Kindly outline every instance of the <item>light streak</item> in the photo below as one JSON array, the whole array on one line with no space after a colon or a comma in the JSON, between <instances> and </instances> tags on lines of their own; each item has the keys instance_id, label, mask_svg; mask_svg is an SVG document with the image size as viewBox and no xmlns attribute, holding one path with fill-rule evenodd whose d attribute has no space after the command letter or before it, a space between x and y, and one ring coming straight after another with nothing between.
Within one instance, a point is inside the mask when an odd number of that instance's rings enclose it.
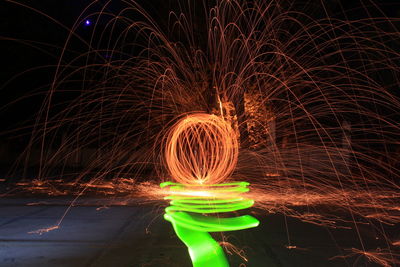
<instances>
[{"instance_id":1,"label":"light streak","mask_svg":"<svg viewBox=\"0 0 400 267\"><path fill-rule=\"evenodd\" d=\"M246 198L240 195L249 191L247 182L217 183L227 179L236 166L238 154L238 144L237 137L229 124L221 118L214 115L195 113L180 120L172 127L168 136L165 152L166 163L172 178L185 184L166 182L160 184L160 188L168 188L164 194L170 194L163 199L170 200L170 205L165 210L164 220L170 221L177 235L187 247L194 267L225 267L230 266L220 245L211 236L208 232L220 232L241 230L259 226L259 221L250 215L245 215L226 218L206 216L208 214L216 214L232 212L249 208L253 206L254 200Z\"/></svg>"},{"instance_id":2,"label":"light streak","mask_svg":"<svg viewBox=\"0 0 400 267\"><path fill-rule=\"evenodd\" d=\"M387 244L387 254L397 257L398 241L392 244L385 227L400 223L399 154L400 129L399 125L400 103L398 95L400 66L397 45L400 35L396 25L400 19L380 15L356 19L346 15L339 18L322 13L315 17L296 5L288 5L277 0L243 1L231 0L203 6L206 14L204 21L193 23L193 9L169 10L170 26L167 30L133 1L119 2L120 11L90 14L96 2L89 5L72 29L66 27L69 37L60 53L59 63L32 132L32 139L15 168L18 172L40 162L38 180L20 184L24 192L53 195L78 194L82 191L110 196L122 195L129 200L115 202L125 205L132 198L140 198L141 203L160 199L167 194L157 186L160 178L176 176L182 184L200 185L224 183L237 159L238 165L232 176L251 182L253 191L246 193L247 198L255 201L255 206L266 213L277 213L326 227L343 227L358 232L358 224L368 224ZM241 158L236 159L235 152L218 146L208 152L226 154L225 167L215 165L214 158L203 155L204 163L194 159L198 154L186 154L189 149L176 143L171 147L171 154L186 159L180 162L173 161L171 170L154 173L145 171L168 165L160 162L159 153L167 141L159 136L167 136L170 123L183 115L201 111L225 117L236 131L245 129L262 133L255 150L245 132L241 134ZM95 27L89 42L78 36L78 29L92 14L109 23ZM172 191L171 195L213 197L213 193L199 187L186 192ZM362 232L358 237L361 251L371 253L363 236ZM85 47L85 53L74 53L76 40ZM219 127L206 122L215 137L220 135ZM312 7L313 11L325 10L325 2ZM78 164L79 172L63 167L72 165ZM52 95L57 95L68 103L58 103ZM256 108L258 117L247 118ZM69 90L78 92L76 98L69 96ZM103 4L106 11L113 0ZM369 8L364 4L359 8L369 12ZM266 123L273 118L274 128ZM196 144L191 141L190 145L196 152ZM144 51L133 56L130 51ZM54 181L54 171L61 182ZM373 6L374 14L381 12ZM41 155L38 160L31 155ZM377 252L375 257L385 257Z\"/></svg>"},{"instance_id":3,"label":"light streak","mask_svg":"<svg viewBox=\"0 0 400 267\"><path fill-rule=\"evenodd\" d=\"M48 232L59 229L61 227L58 225L53 225L55 226L46 227L48 228L43 228L36 230L28 232L28 234L37 234L41 235Z\"/></svg>"},{"instance_id":4,"label":"light streak","mask_svg":"<svg viewBox=\"0 0 400 267\"><path fill-rule=\"evenodd\" d=\"M370 251L365 251L354 248L352 248L351 251L352 252L350 255L342 256L337 256L333 258L343 258L356 257L358 262L362 257L365 257L368 261L368 262L377 264L381 266L388 267L397 266L400 262L397 258L393 257L399 255L393 255L393 253L384 250Z\"/></svg>"},{"instance_id":5,"label":"light streak","mask_svg":"<svg viewBox=\"0 0 400 267\"><path fill-rule=\"evenodd\" d=\"M250 215L226 218L206 216L202 214L211 214L233 212L238 210L250 208L254 203L254 201L240 196L249 183L238 182L228 184L208 185L209 193L205 196L199 196L190 186L177 184L173 184L170 192L175 194L164 198L170 201L170 206L166 208L164 218L171 222L177 235L185 244L188 248L190 256L192 260L193 266L198 267L214 266L215 267L225 267L229 265L222 249L218 243L210 236L209 232L220 232L241 230L259 226L259 221ZM223 190L214 190L215 186L228 186ZM214 191L230 193L233 195L214 194ZM163 188L172 184L169 183L159 185ZM183 190L184 194L178 192Z\"/></svg>"},{"instance_id":6,"label":"light streak","mask_svg":"<svg viewBox=\"0 0 400 267\"><path fill-rule=\"evenodd\" d=\"M172 126L167 137L165 151L165 163L172 177L177 181L184 184L214 184L225 180L233 171L237 163L239 147L236 134L229 123L215 115L211 115L202 113L194 113L182 119Z\"/></svg>"}]
</instances>

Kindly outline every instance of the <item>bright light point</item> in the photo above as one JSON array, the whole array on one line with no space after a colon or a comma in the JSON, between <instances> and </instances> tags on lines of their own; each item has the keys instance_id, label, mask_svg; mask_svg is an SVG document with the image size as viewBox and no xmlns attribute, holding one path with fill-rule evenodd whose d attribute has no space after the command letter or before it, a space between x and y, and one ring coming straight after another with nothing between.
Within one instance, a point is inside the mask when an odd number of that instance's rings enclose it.
<instances>
[{"instance_id":1,"label":"bright light point","mask_svg":"<svg viewBox=\"0 0 400 267\"><path fill-rule=\"evenodd\" d=\"M90 20L86 20L85 23L85 25L89 26L91 23L91 21Z\"/></svg>"},{"instance_id":2,"label":"bright light point","mask_svg":"<svg viewBox=\"0 0 400 267\"><path fill-rule=\"evenodd\" d=\"M173 191L168 193L172 194L177 195L194 196L207 197L212 197L213 195L213 193L208 191L190 191L174 192Z\"/></svg>"}]
</instances>

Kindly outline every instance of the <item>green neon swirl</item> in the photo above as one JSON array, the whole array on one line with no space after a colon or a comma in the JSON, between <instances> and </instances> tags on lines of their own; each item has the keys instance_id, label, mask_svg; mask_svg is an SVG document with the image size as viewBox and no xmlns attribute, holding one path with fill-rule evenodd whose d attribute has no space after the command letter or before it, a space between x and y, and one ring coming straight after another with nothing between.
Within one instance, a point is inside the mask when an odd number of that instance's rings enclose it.
<instances>
[{"instance_id":1,"label":"green neon swirl","mask_svg":"<svg viewBox=\"0 0 400 267\"><path fill-rule=\"evenodd\" d=\"M185 244L188 248L191 259L194 267L229 267L225 254L220 246L211 236L208 232L219 232L241 230L259 226L259 221L255 218L249 215L225 218L207 216L203 214L222 213L231 212L244 209L249 208L255 204L253 200L239 196L239 194L244 193L249 191L247 182L236 182L203 186L204 185L186 185L170 182L165 182L159 185L162 188L169 187L170 192L175 192L175 195L166 196L165 199L170 200L170 206L165 209L164 218L172 224L177 235ZM203 191L210 193L210 196L190 195L190 192ZM189 191L188 195L178 193L184 193Z\"/></svg>"},{"instance_id":2,"label":"green neon swirl","mask_svg":"<svg viewBox=\"0 0 400 267\"><path fill-rule=\"evenodd\" d=\"M207 185L207 187L218 187L235 186L246 187L250 185L250 183L246 182L230 182L232 183L216 184ZM163 188L167 186L172 186L174 185L188 188L195 187L204 187L204 185L200 184L195 184L185 185L178 183L168 181L160 184L160 187Z\"/></svg>"}]
</instances>

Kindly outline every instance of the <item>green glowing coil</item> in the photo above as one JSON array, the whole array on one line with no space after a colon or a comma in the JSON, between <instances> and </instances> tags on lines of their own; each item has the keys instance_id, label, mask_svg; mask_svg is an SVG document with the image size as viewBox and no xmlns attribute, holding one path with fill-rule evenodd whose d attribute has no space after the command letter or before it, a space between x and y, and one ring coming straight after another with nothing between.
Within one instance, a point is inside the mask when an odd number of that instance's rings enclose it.
<instances>
[{"instance_id":1,"label":"green glowing coil","mask_svg":"<svg viewBox=\"0 0 400 267\"><path fill-rule=\"evenodd\" d=\"M178 237L185 243L188 248L192 261L194 267L228 267L229 265L222 249L218 243L210 236L209 232L219 232L241 230L259 226L259 221L255 218L249 215L245 215L227 218L218 215L222 213L232 212L249 208L255 204L253 200L240 196L240 194L249 191L247 182L236 182L203 186L204 185L186 185L170 182L160 184L161 188L169 187L170 195L164 198L170 201L170 206L165 209L164 219L171 222ZM209 214L215 214L220 216L211 217Z\"/></svg>"}]
</instances>

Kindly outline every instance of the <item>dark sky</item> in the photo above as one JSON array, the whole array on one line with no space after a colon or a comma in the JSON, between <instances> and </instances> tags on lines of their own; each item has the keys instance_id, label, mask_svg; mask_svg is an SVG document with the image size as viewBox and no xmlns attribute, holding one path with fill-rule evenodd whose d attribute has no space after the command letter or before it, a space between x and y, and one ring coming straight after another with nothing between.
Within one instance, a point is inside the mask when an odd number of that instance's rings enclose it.
<instances>
[{"instance_id":1,"label":"dark sky","mask_svg":"<svg viewBox=\"0 0 400 267\"><path fill-rule=\"evenodd\" d=\"M0 47L1 55L0 92L1 96L0 101L0 122L0 139L2 132L16 127L24 121L33 119L43 100L43 94L49 86L54 75L54 67L60 56L61 50L67 39L70 29L76 23L86 7L94 2L89 0L51 0L29 1L18 0L14 2L0 1ZM151 15L156 17L160 14L168 14L165 10L174 5L173 1L138 1ZM93 14L89 27L83 22L79 24L76 33L85 40L89 40L97 17ZM68 46L78 52L85 53L88 47L77 41ZM113 1L106 10L116 14L121 8L120 1ZM83 14L92 14L102 9L102 1L99 1L90 9ZM109 21L101 18L96 27L100 27ZM10 103L17 100L17 104Z\"/></svg>"},{"instance_id":2,"label":"dark sky","mask_svg":"<svg viewBox=\"0 0 400 267\"><path fill-rule=\"evenodd\" d=\"M54 74L54 67L45 67L49 65L55 65L60 55L60 49L64 44L69 32L50 18L53 18L68 28L72 27L81 13L93 1L85 0L51 0L29 1L16 0L19 4L2 0L0 4L0 41L1 61L0 83L1 87L0 109L0 119L1 123L0 132L14 127L23 121L33 117L43 101L43 96L35 93L45 92ZM173 0L165 1L149 1L141 0L140 2L148 12L158 20L165 19L169 9L178 8L177 1ZM360 7L360 1L336 0L325 1L332 10L332 14L341 10L349 11ZM399 5L394 5L397 1L389 1L379 1L379 6L387 16L399 17ZM93 24L87 26L83 23L78 26L77 33L84 38L89 39ZM120 9L119 1L114 1L109 7L109 11L117 13ZM365 12L348 12L349 17L358 18L369 16ZM87 14L100 10L102 1L98 2ZM78 41L73 48L85 52L85 46L80 46ZM30 68L29 72L15 78L5 85L5 83L15 76ZM376 10L372 8L368 11L373 15L380 15ZM319 6L321 1L307 1ZM100 19L99 26L107 22ZM17 104L9 105L12 101L18 100ZM316 9L316 15L324 11ZM305 1L297 1L300 6Z\"/></svg>"},{"instance_id":3,"label":"dark sky","mask_svg":"<svg viewBox=\"0 0 400 267\"><path fill-rule=\"evenodd\" d=\"M61 47L65 41L67 36L67 31L50 19L38 13L41 12L57 19L67 26L71 26L79 15L81 11L90 1L57 1L42 0L40 1L20 1L20 3L27 3L28 7L4 1L0 1L0 49L2 52L0 82L2 86L0 103L2 107L10 102L36 93L41 87L45 86L51 81L51 77L54 72L53 68L46 67L46 65L54 65L57 61L60 51L57 47ZM14 126L14 124L30 118L37 110L43 98L36 96L21 100L16 104L9 106L6 110L2 109L0 113L0 119L2 122L0 131ZM30 69L31 71L9 81L16 75L20 74ZM35 7L39 12L34 11ZM5 85L4 82L11 82ZM75 2L73 6L70 2ZM39 68L35 70L31 68Z\"/></svg>"}]
</instances>

